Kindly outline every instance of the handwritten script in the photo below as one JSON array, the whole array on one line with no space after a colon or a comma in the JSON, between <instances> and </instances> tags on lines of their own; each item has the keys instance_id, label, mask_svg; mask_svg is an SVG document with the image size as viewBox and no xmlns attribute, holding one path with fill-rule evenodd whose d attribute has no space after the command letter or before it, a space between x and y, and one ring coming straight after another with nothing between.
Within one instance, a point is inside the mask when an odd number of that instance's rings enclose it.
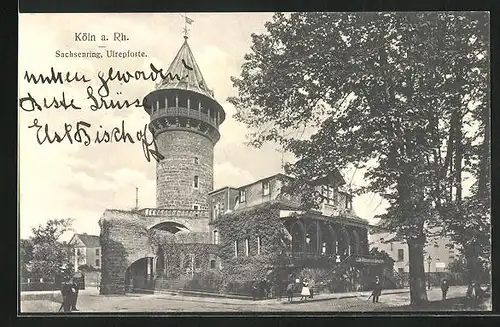
<instances>
[{"instance_id":1,"label":"handwritten script","mask_svg":"<svg viewBox=\"0 0 500 327\"><path fill-rule=\"evenodd\" d=\"M112 109L120 110L132 107L143 107L143 101L139 99L116 100L111 98L110 83L114 81L122 83L128 83L132 81L181 80L187 77L169 73L164 73L162 69L158 69L151 63L149 72L139 71L130 72L126 71L122 72L111 67L106 71L99 71L96 80L99 86L95 89L91 84L86 86L86 100L91 103L84 106L62 92L56 96L45 97L41 99L35 97L29 92L19 99L19 108L26 112L35 113L50 109L69 110L79 111L86 107L93 112ZM122 120L120 126L107 129L101 125L95 126L88 122L81 120L71 123L64 123L63 127L58 130L53 130L48 123L41 123L38 118L34 118L32 124L28 126L29 130L34 130L38 144L49 144L67 142L71 144L81 144L85 146L104 143L141 143L145 157L148 162L153 158L158 161L164 158L158 151L154 136L148 136L147 123L142 130L129 133L126 128L126 122ZM46 75L40 74L36 75L26 70L23 79L30 84L64 85L75 83L91 83L93 79L79 72L59 72L51 66L50 73ZM183 60L183 64L189 73L193 68L188 66Z\"/></svg>"}]
</instances>

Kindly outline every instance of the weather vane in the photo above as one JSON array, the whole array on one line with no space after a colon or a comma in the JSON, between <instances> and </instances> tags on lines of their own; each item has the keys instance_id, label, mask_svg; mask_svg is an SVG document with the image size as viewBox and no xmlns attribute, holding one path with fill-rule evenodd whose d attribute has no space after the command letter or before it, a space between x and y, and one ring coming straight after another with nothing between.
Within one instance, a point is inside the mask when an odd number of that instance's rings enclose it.
<instances>
[{"instance_id":1,"label":"weather vane","mask_svg":"<svg viewBox=\"0 0 500 327\"><path fill-rule=\"evenodd\" d=\"M184 38L187 39L188 37L188 33L189 29L187 27L188 23L190 26L194 21L194 20L188 17L187 14L182 15L181 13L181 15L185 20L183 31L184 33Z\"/></svg>"}]
</instances>

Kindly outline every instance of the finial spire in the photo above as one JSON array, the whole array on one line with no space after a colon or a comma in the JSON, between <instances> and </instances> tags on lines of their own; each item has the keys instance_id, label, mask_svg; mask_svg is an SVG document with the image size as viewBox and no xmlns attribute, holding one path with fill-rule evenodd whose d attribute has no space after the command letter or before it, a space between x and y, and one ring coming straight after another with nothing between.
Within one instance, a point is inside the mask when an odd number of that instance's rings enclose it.
<instances>
[{"instance_id":1,"label":"finial spire","mask_svg":"<svg viewBox=\"0 0 500 327\"><path fill-rule=\"evenodd\" d=\"M138 204L138 193L139 189L140 188L136 187L136 204L135 208L137 211L139 207Z\"/></svg>"},{"instance_id":2,"label":"finial spire","mask_svg":"<svg viewBox=\"0 0 500 327\"><path fill-rule=\"evenodd\" d=\"M183 31L184 33L184 38L187 42L188 36L189 29L187 27L188 23L189 25L191 24L195 21L194 20L188 17L187 14L183 14L185 15L180 15L185 19Z\"/></svg>"}]
</instances>

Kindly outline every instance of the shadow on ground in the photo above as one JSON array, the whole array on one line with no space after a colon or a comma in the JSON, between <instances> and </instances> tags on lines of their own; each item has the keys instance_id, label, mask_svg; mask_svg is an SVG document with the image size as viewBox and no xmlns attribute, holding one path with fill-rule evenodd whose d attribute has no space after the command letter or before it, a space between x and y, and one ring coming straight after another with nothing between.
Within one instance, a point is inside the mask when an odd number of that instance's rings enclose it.
<instances>
[{"instance_id":1,"label":"shadow on ground","mask_svg":"<svg viewBox=\"0 0 500 327\"><path fill-rule=\"evenodd\" d=\"M391 308L390 311L491 311L492 309L489 303L491 303L490 299L484 299L479 303L473 304L466 300L465 297L458 297L445 300L435 301L430 301L424 304L420 305L408 305Z\"/></svg>"}]
</instances>

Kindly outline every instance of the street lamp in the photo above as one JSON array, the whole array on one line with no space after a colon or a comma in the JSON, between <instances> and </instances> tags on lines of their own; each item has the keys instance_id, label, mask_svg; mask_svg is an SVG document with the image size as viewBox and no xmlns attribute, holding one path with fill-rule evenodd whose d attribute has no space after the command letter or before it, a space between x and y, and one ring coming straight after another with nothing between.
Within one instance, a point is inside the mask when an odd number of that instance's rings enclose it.
<instances>
[{"instance_id":1,"label":"street lamp","mask_svg":"<svg viewBox=\"0 0 500 327\"><path fill-rule=\"evenodd\" d=\"M430 280L430 269L431 263L432 257L431 259L430 253L427 259L428 261L428 287L429 291L431 287Z\"/></svg>"}]
</instances>

